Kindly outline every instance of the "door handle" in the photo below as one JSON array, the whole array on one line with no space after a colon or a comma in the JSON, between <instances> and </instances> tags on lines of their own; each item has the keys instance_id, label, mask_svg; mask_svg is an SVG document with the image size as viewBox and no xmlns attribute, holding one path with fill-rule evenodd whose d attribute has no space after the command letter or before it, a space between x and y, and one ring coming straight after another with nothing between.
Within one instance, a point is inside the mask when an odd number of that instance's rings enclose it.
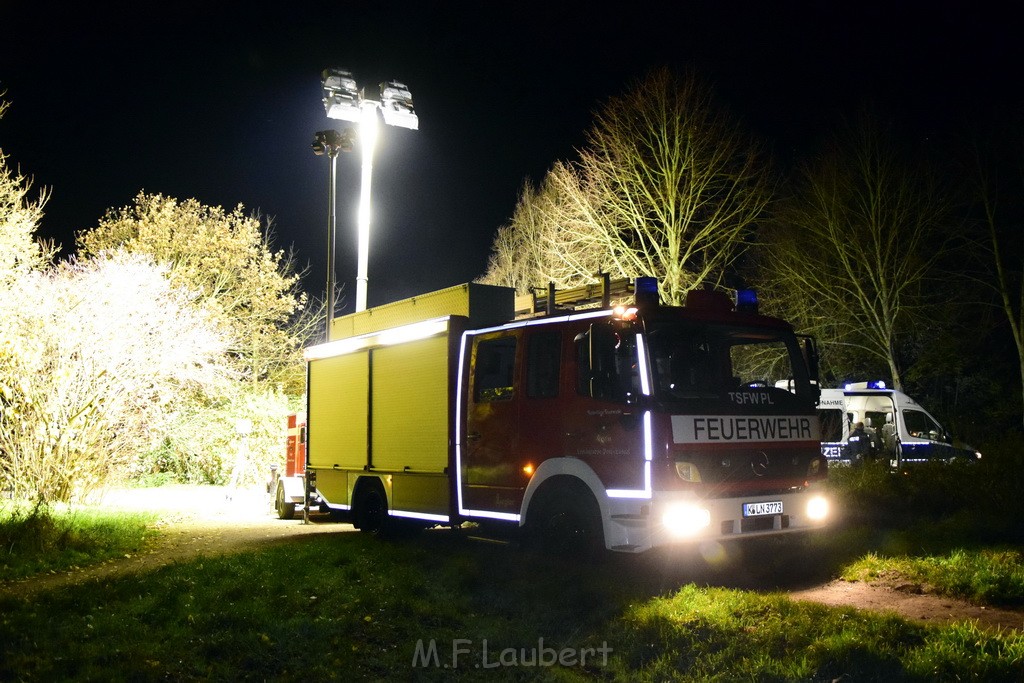
<instances>
[{"instance_id":1,"label":"door handle","mask_svg":"<svg viewBox=\"0 0 1024 683\"><path fill-rule=\"evenodd\" d=\"M481 438L481 434L477 432L468 432L466 436L467 440L473 441L478 440Z\"/></svg>"}]
</instances>

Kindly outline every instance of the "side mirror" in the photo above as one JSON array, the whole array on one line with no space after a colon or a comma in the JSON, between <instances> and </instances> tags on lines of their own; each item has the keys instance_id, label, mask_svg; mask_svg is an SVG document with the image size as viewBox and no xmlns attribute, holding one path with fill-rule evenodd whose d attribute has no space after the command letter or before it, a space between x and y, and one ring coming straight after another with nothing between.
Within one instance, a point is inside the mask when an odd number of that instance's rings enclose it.
<instances>
[{"instance_id":1,"label":"side mirror","mask_svg":"<svg viewBox=\"0 0 1024 683\"><path fill-rule=\"evenodd\" d=\"M819 357L814 338L806 335L800 335L799 338L801 342L801 351L812 389L816 397L820 398Z\"/></svg>"},{"instance_id":2,"label":"side mirror","mask_svg":"<svg viewBox=\"0 0 1024 683\"><path fill-rule=\"evenodd\" d=\"M579 346L578 355L578 388L580 392L593 398L614 399L618 397L617 386L617 373L615 361L616 336L614 330L604 324L596 323L590 326L588 332L579 335L575 340Z\"/></svg>"}]
</instances>

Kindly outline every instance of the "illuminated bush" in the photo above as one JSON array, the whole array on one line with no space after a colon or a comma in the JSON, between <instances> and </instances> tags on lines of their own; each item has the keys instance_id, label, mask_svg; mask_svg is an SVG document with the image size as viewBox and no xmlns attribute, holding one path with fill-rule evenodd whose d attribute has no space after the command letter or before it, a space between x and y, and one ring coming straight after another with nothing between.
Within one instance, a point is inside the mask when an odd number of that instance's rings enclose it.
<instances>
[{"instance_id":1,"label":"illuminated bush","mask_svg":"<svg viewBox=\"0 0 1024 683\"><path fill-rule=\"evenodd\" d=\"M81 262L67 262L48 270L29 273L0 290L0 319L5 322L0 344L0 486L18 497L50 502L71 500L124 476L139 452L148 451L166 432L178 405L198 397L225 393L230 377L224 364L227 340L193 302L191 294L170 284L165 271L146 258L119 253Z\"/></svg>"}]
</instances>

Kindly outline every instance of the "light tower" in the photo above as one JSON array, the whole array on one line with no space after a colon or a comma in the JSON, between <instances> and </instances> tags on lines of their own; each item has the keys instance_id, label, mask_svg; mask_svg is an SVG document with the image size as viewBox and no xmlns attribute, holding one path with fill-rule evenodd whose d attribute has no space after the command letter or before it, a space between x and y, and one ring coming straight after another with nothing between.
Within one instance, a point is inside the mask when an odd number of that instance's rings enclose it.
<instances>
[{"instance_id":1,"label":"light tower","mask_svg":"<svg viewBox=\"0 0 1024 683\"><path fill-rule=\"evenodd\" d=\"M340 132L332 129L324 131L317 132L312 146L314 153L319 156L326 154L330 160L328 222L328 233L326 298L326 341L330 341L331 322L334 316L335 308L335 272L334 261L336 234L336 193L337 157L340 151L351 151L353 147L353 134L350 128Z\"/></svg>"},{"instance_id":2,"label":"light tower","mask_svg":"<svg viewBox=\"0 0 1024 683\"><path fill-rule=\"evenodd\" d=\"M358 87L350 71L338 68L324 69L322 74L323 102L328 117L358 124L362 159L360 201L357 227L358 247L355 312L366 310L368 275L368 260L371 212L372 159L377 135L378 121L377 112L379 108L386 124L412 129L418 129L418 118L414 110L411 93L405 85L397 81L387 81L379 84L379 99L367 99ZM333 312L329 311L328 329ZM329 262L333 263L333 257L329 255ZM332 193L335 181L332 177Z\"/></svg>"}]
</instances>

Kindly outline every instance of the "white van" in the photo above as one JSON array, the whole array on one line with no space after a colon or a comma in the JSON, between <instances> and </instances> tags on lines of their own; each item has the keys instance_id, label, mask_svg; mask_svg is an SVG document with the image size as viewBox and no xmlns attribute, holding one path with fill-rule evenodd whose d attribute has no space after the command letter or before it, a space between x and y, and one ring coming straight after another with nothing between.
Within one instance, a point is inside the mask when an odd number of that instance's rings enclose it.
<instances>
[{"instance_id":1,"label":"white van","mask_svg":"<svg viewBox=\"0 0 1024 683\"><path fill-rule=\"evenodd\" d=\"M823 455L832 463L855 464L867 460L888 460L891 466L898 468L907 464L935 461L978 460L982 455L968 445L955 445L951 436L920 404L902 392L886 388L884 382L862 382L847 385L841 389L822 389L818 407ZM854 431L858 422L863 424L863 436Z\"/></svg>"}]
</instances>

